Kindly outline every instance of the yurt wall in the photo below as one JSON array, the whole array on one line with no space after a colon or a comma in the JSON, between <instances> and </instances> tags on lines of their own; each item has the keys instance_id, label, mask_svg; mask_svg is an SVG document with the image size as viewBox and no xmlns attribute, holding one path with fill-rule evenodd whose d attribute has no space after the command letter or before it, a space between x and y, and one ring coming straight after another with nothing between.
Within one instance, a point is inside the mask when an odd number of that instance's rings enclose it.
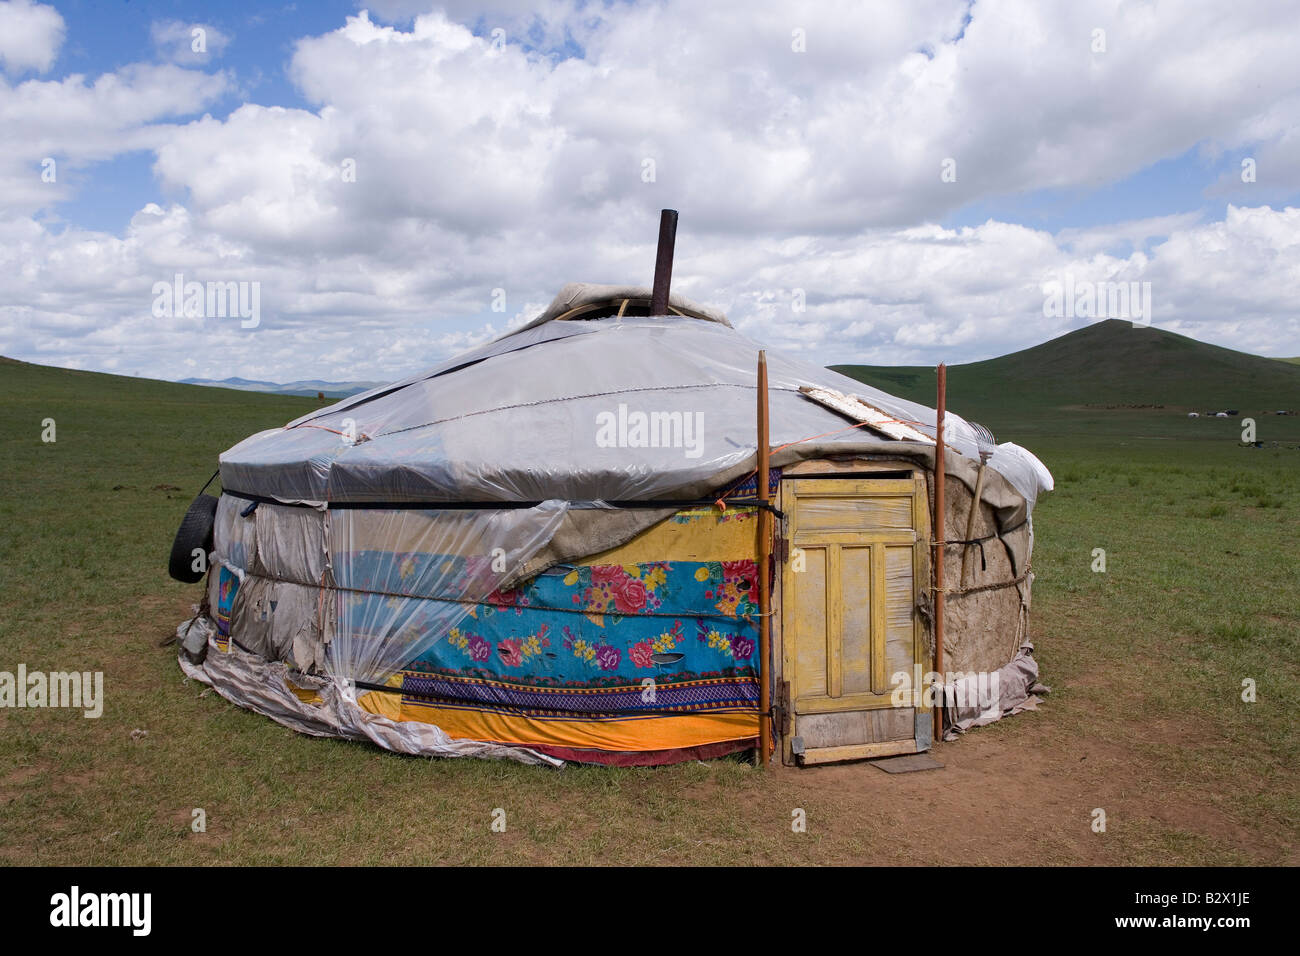
<instances>
[{"instance_id":1,"label":"yurt wall","mask_svg":"<svg viewBox=\"0 0 1300 956\"><path fill-rule=\"evenodd\" d=\"M1030 581L1028 576L1029 528L1027 521L998 535L997 517L983 494L972 523L973 491L950 474L946 486L944 575L946 594L945 608L944 673L994 672L1011 660L1027 636ZM995 484L1006 487L1005 479L986 467L983 490L991 491ZM933 473L926 472L930 511L932 515L934 490Z\"/></svg>"}]
</instances>

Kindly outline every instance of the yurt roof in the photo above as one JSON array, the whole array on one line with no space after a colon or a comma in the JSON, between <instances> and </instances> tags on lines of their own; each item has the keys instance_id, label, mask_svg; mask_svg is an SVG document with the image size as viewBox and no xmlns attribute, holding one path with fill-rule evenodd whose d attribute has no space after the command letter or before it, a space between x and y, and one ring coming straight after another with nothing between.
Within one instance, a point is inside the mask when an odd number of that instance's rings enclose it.
<instances>
[{"instance_id":1,"label":"yurt roof","mask_svg":"<svg viewBox=\"0 0 1300 956\"><path fill-rule=\"evenodd\" d=\"M365 392L239 443L220 457L224 487L291 503L624 501L698 494L751 468L756 449L756 365L760 345L732 327L723 313L675 295L669 301L671 315L647 316L648 288L598 285L567 284L544 313L527 325L405 380ZM773 461L840 453L893 454L933 462L933 445L896 440L862 427L799 392L805 385L853 395L933 436L935 411L797 358L768 352L771 444L792 447ZM677 421L703 424L699 434L684 435L679 447L639 447L599 440L601 424L636 422L636 414L682 415ZM1050 478L1034 457L1012 445L1001 445L989 461L1031 506L1039 490L1050 487ZM974 462L978 460L977 434L963 419L950 413L944 426L947 443Z\"/></svg>"}]
</instances>

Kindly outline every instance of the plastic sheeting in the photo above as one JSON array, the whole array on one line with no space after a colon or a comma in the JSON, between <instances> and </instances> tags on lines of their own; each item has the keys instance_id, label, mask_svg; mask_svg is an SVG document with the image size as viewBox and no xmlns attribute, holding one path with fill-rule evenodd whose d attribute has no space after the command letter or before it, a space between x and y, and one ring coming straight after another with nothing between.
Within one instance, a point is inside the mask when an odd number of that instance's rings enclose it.
<instances>
[{"instance_id":1,"label":"plastic sheeting","mask_svg":"<svg viewBox=\"0 0 1300 956\"><path fill-rule=\"evenodd\" d=\"M988 462L989 466L1004 476L1025 499L1031 514L1040 493L1054 489L1053 477L1043 463L1029 451L1011 442L1005 442L998 445Z\"/></svg>"},{"instance_id":2,"label":"plastic sheeting","mask_svg":"<svg viewBox=\"0 0 1300 956\"><path fill-rule=\"evenodd\" d=\"M503 510L315 510L262 503L249 515L242 514L248 502L224 494L218 502L215 539L216 564L238 578L239 600L209 599L214 607L231 604L231 629L243 647L268 659L288 661L305 671L318 669L339 680L345 694L354 694L351 682L381 683L461 622L471 608L519 577L523 563L551 539L568 509L564 502L545 502L535 508Z\"/></svg>"},{"instance_id":3,"label":"plastic sheeting","mask_svg":"<svg viewBox=\"0 0 1300 956\"><path fill-rule=\"evenodd\" d=\"M329 516L337 617L326 660L329 676L383 682L404 663L416 658L463 620L473 605L483 601L515 577L523 563L551 538L568 508L564 502L550 501L530 509L499 511L397 511L335 510ZM389 601L361 600L363 594L390 595Z\"/></svg>"}]
</instances>

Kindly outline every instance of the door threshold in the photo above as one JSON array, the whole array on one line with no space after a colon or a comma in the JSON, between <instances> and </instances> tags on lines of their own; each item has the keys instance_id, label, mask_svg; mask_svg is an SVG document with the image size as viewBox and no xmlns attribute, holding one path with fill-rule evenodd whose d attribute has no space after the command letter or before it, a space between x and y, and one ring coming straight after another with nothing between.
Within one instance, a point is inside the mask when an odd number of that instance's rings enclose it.
<instances>
[{"instance_id":1,"label":"door threshold","mask_svg":"<svg viewBox=\"0 0 1300 956\"><path fill-rule=\"evenodd\" d=\"M798 758L801 765L812 765L918 753L914 739L901 740L805 750Z\"/></svg>"}]
</instances>

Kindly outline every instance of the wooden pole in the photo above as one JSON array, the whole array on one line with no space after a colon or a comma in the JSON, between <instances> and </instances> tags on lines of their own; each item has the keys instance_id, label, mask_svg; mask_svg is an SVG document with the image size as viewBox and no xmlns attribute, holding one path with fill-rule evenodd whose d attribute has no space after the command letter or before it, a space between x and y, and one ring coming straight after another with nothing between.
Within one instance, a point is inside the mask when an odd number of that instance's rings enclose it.
<instances>
[{"instance_id":1,"label":"wooden pole","mask_svg":"<svg viewBox=\"0 0 1300 956\"><path fill-rule=\"evenodd\" d=\"M943 680L944 620L945 463L944 426L946 399L946 364L940 364L937 369L937 404L934 484L935 490L934 515L934 581L935 591L934 614L935 640L935 671L941 684ZM942 741L943 703L941 698L934 709L934 742Z\"/></svg>"},{"instance_id":2,"label":"wooden pole","mask_svg":"<svg viewBox=\"0 0 1300 956\"><path fill-rule=\"evenodd\" d=\"M650 316L668 315L668 307L678 215L677 210L665 209L661 211L661 218L651 302Z\"/></svg>"},{"instance_id":3,"label":"wooden pole","mask_svg":"<svg viewBox=\"0 0 1300 956\"><path fill-rule=\"evenodd\" d=\"M759 669L760 689L759 764L766 767L770 760L771 740L770 646L771 642L770 623L771 606L769 572L771 549L771 513L765 508L760 508L758 516L758 601L760 618L759 627ZM759 351L757 372L757 499L765 505L769 499L769 457L770 453L767 363L765 351Z\"/></svg>"}]
</instances>

